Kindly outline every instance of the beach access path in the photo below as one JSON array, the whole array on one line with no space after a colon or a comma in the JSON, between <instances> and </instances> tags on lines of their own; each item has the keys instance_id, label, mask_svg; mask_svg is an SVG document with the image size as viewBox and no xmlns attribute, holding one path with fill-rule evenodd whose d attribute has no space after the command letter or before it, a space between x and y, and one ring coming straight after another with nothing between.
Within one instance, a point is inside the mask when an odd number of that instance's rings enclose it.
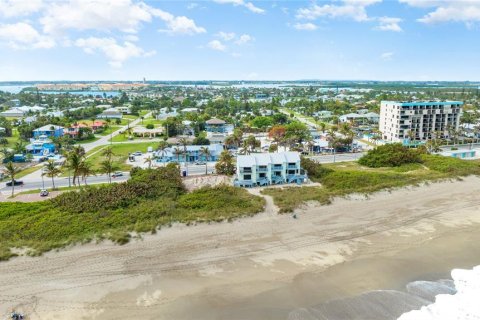
<instances>
[{"instance_id":1,"label":"beach access path","mask_svg":"<svg viewBox=\"0 0 480 320\"><path fill-rule=\"evenodd\" d=\"M469 267L480 264L479 234L480 218L480 178L469 177L464 179L377 193L368 197L358 195L345 199L336 199L331 205L321 206L311 203L296 211L298 218L275 214L272 202L267 212L232 222L201 224L193 226L177 225L163 228L153 235L147 234L122 246L108 242L84 244L47 253L40 257L20 256L0 264L0 319L14 308L28 314L30 319L288 319L293 309L304 308L326 301L359 294L369 290L400 289L408 282L418 279L447 277L453 267Z\"/></svg>"}]
</instances>

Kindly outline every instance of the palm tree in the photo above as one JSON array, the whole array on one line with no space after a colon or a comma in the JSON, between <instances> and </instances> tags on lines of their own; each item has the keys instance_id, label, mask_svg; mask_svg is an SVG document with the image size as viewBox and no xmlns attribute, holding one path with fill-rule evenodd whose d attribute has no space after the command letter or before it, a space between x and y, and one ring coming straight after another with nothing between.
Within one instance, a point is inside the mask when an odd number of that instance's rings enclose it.
<instances>
[{"instance_id":1,"label":"palm tree","mask_svg":"<svg viewBox=\"0 0 480 320\"><path fill-rule=\"evenodd\" d=\"M67 153L67 162L66 164L69 169L73 171L73 181L74 187L76 184L76 180L78 180L78 184L80 185L80 178L81 174L80 172L83 160L84 160L85 155L85 151L83 147L79 146L75 146L71 151Z\"/></svg>"},{"instance_id":2,"label":"palm tree","mask_svg":"<svg viewBox=\"0 0 480 320\"><path fill-rule=\"evenodd\" d=\"M183 152L180 148L176 147L173 149L173 153L176 157L177 155L177 162L180 163L180 157L183 153Z\"/></svg>"},{"instance_id":3,"label":"palm tree","mask_svg":"<svg viewBox=\"0 0 480 320\"><path fill-rule=\"evenodd\" d=\"M183 146L183 151L185 158L185 167L187 167L187 160L188 152L187 153L188 140L186 138L182 138L179 140L179 144Z\"/></svg>"},{"instance_id":4,"label":"palm tree","mask_svg":"<svg viewBox=\"0 0 480 320\"><path fill-rule=\"evenodd\" d=\"M210 157L211 153L208 147L201 147L200 150L200 156L204 156L206 161L205 162L205 173L207 176L208 172L208 161Z\"/></svg>"},{"instance_id":5,"label":"palm tree","mask_svg":"<svg viewBox=\"0 0 480 320\"><path fill-rule=\"evenodd\" d=\"M87 180L88 176L93 175L97 176L96 175L96 173L91 163L90 162L83 160L80 169L80 173L82 177L82 181L83 179L86 186L87 184Z\"/></svg>"},{"instance_id":6,"label":"palm tree","mask_svg":"<svg viewBox=\"0 0 480 320\"><path fill-rule=\"evenodd\" d=\"M49 160L46 165L45 167L46 171L41 175L46 175L46 176L51 178L52 180L53 191L55 188L54 178L60 174L61 172L61 170L56 166L54 161L53 160Z\"/></svg>"},{"instance_id":7,"label":"palm tree","mask_svg":"<svg viewBox=\"0 0 480 320\"><path fill-rule=\"evenodd\" d=\"M157 148L158 154L159 152L159 157L162 158L167 154L168 144L166 141L161 141L158 146ZM165 162L164 163L165 165Z\"/></svg>"},{"instance_id":8,"label":"palm tree","mask_svg":"<svg viewBox=\"0 0 480 320\"><path fill-rule=\"evenodd\" d=\"M7 177L11 177L10 178L12 189L12 197L14 196L15 176L21 171L20 168L17 167L13 165L13 162L9 161L5 166L4 172Z\"/></svg>"},{"instance_id":9,"label":"palm tree","mask_svg":"<svg viewBox=\"0 0 480 320\"><path fill-rule=\"evenodd\" d=\"M154 159L150 156L148 156L144 161L145 164L148 163L148 169L151 169L152 164Z\"/></svg>"},{"instance_id":10,"label":"palm tree","mask_svg":"<svg viewBox=\"0 0 480 320\"><path fill-rule=\"evenodd\" d=\"M111 173L118 169L118 166L115 165L111 159L104 159L100 164L100 172L107 174L107 175L109 179L109 183L111 183Z\"/></svg>"}]
</instances>

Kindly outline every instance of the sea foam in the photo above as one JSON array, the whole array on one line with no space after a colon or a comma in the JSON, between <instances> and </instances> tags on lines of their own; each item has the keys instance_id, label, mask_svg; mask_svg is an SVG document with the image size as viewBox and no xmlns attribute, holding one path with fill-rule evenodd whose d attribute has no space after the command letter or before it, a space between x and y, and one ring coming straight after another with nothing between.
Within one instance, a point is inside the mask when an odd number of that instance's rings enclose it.
<instances>
[{"instance_id":1,"label":"sea foam","mask_svg":"<svg viewBox=\"0 0 480 320\"><path fill-rule=\"evenodd\" d=\"M435 297L435 302L420 309L407 312L400 316L397 320L480 320L480 265L471 270L455 269L451 272L452 277L457 294L440 294Z\"/></svg>"}]
</instances>

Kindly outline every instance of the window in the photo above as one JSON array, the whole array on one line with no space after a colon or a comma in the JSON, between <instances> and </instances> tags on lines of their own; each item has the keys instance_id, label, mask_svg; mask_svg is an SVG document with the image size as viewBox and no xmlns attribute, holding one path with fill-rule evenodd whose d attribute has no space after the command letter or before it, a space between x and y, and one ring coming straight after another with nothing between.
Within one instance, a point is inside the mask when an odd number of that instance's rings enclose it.
<instances>
[{"instance_id":1,"label":"window","mask_svg":"<svg viewBox=\"0 0 480 320\"><path fill-rule=\"evenodd\" d=\"M244 175L244 180L251 180L251 175Z\"/></svg>"}]
</instances>

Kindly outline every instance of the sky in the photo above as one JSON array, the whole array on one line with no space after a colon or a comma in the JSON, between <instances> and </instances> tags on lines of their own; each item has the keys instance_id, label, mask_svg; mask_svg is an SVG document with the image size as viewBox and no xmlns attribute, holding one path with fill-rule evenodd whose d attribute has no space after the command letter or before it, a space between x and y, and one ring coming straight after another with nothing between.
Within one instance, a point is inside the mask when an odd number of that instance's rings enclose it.
<instances>
[{"instance_id":1,"label":"sky","mask_svg":"<svg viewBox=\"0 0 480 320\"><path fill-rule=\"evenodd\" d=\"M252 80L349 80L480 81L480 0L365 0L299 1L208 0L199 1L75 0L0 0L0 81L123 80Z\"/></svg>"}]
</instances>

